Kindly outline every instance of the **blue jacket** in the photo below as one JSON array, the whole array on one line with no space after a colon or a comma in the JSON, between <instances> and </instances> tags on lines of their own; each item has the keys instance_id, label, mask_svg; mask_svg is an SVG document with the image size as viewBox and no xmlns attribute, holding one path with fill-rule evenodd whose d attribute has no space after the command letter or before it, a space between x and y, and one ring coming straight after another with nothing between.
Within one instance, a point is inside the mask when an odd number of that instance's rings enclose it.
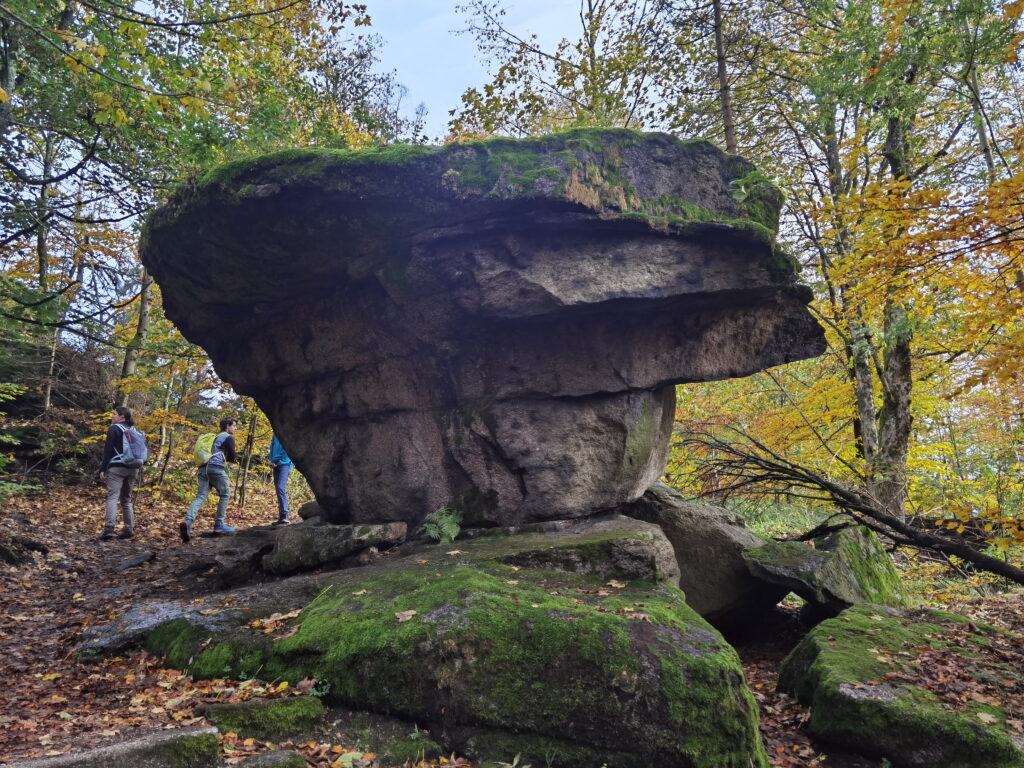
<instances>
[{"instance_id":1,"label":"blue jacket","mask_svg":"<svg viewBox=\"0 0 1024 768\"><path fill-rule=\"evenodd\" d=\"M273 464L277 465L292 464L291 460L278 439L276 435L272 437L269 454L269 461Z\"/></svg>"}]
</instances>

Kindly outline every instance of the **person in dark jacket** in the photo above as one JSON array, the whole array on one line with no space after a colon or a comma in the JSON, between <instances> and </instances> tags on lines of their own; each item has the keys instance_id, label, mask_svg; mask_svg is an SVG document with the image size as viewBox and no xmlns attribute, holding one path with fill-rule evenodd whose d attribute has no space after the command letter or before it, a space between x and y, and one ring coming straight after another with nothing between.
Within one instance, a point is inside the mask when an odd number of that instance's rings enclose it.
<instances>
[{"instance_id":1,"label":"person in dark jacket","mask_svg":"<svg viewBox=\"0 0 1024 768\"><path fill-rule=\"evenodd\" d=\"M236 446L233 435L237 429L237 419L225 418L220 421L220 431L213 443L212 456L208 462L197 469L198 492L179 527L181 539L185 542L191 541L191 528L199 510L208 497L211 487L216 490L219 498L213 530L215 534L235 532L235 527L226 524L225 520L230 494L230 486L225 462L236 462Z\"/></svg>"},{"instance_id":2,"label":"person in dark jacket","mask_svg":"<svg viewBox=\"0 0 1024 768\"><path fill-rule=\"evenodd\" d=\"M269 462L272 468L279 515L275 525L285 525L289 523L289 502L287 492L287 486L288 478L294 466L292 461L275 435L271 439L269 454Z\"/></svg>"},{"instance_id":3,"label":"person in dark jacket","mask_svg":"<svg viewBox=\"0 0 1024 768\"><path fill-rule=\"evenodd\" d=\"M131 412L127 407L119 406L111 412L111 424L107 432L99 476L100 480L106 484L107 492L104 527L99 539L105 541L114 538L117 516L117 505L120 500L123 518L123 528L116 538L129 539L134 535L134 513L131 496L131 492L138 472L137 468L129 468L122 462L125 430L135 425Z\"/></svg>"}]
</instances>

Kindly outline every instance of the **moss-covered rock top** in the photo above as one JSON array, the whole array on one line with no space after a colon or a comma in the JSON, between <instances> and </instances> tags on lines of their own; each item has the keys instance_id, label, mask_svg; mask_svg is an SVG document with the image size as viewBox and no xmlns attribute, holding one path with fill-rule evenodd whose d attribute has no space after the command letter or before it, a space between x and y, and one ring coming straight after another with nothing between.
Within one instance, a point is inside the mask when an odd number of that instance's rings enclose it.
<instances>
[{"instance_id":1,"label":"moss-covered rock top","mask_svg":"<svg viewBox=\"0 0 1024 768\"><path fill-rule=\"evenodd\" d=\"M320 700L312 696L295 696L286 698L236 703L214 703L203 705L200 710L222 733L233 732L243 738L252 738L270 741L296 740L314 733L321 728L326 711Z\"/></svg>"},{"instance_id":2,"label":"moss-covered rock top","mask_svg":"<svg viewBox=\"0 0 1024 768\"><path fill-rule=\"evenodd\" d=\"M170 209L232 198L238 203L277 195L284 189L315 188L327 194L417 200L426 209L435 209L437 199L509 201L534 198L561 200L613 216L635 217L662 228L678 228L698 224L719 224L748 232L751 236L771 241L776 233L782 196L777 187L744 158L726 154L705 140L684 141L667 134L647 134L625 129L577 129L524 140L498 137L442 146L394 145L356 150L309 148L286 150L228 163L212 170L178 193ZM706 185L694 183L663 187L647 174L667 154L689 164L696 181L713 173L726 193L708 197Z\"/></svg>"},{"instance_id":3,"label":"moss-covered rock top","mask_svg":"<svg viewBox=\"0 0 1024 768\"><path fill-rule=\"evenodd\" d=\"M1024 713L1007 708L1000 691L1024 678L1024 661L1020 653L1024 638L953 614L934 610L899 610L864 604L844 611L839 617L822 622L792 652L781 668L779 687L811 706L810 729L818 737L864 754L880 755L909 768L1021 768L1024 764L1024 734L1018 726Z\"/></svg>"}]
</instances>

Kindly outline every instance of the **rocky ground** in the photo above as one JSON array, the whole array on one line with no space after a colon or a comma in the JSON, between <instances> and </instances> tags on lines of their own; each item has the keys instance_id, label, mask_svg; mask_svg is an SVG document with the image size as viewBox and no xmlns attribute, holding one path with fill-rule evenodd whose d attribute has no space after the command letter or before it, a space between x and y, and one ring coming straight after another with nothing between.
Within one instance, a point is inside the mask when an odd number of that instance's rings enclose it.
<instances>
[{"instance_id":1,"label":"rocky ground","mask_svg":"<svg viewBox=\"0 0 1024 768\"><path fill-rule=\"evenodd\" d=\"M4 681L0 712L0 763L76 751L140 735L144 731L208 723L193 712L199 704L293 695L287 684L274 681L194 681L179 671L161 668L160 660L140 651L94 665L79 664L70 655L83 629L108 620L136 601L157 596L188 597L201 604L210 590L202 566L213 540L199 536L189 545L181 544L176 532L184 508L149 491L139 491L136 538L99 542L104 492L99 486L79 489L57 488L10 499L0 519L0 544L6 535L24 536L43 544L47 551L33 553L31 562L18 566L0 565L0 680ZM874 768L883 762L830 752L806 734L807 709L775 691L778 664L806 630L795 609L781 608L750 638L736 642L747 676L762 711L761 729L773 766L816 766L838 768ZM956 610L1019 632L1024 628L1024 591L958 606ZM276 519L272 488L256 485L244 510L232 505L227 522L240 527L266 524ZM311 742L295 746L312 766L336 764L340 755L352 753L352 745ZM229 764L272 745L222 735L222 749ZM194 527L200 533L212 525L213 509L210 501ZM443 764L471 765L453 754ZM423 760L417 766L441 765L442 761Z\"/></svg>"}]
</instances>

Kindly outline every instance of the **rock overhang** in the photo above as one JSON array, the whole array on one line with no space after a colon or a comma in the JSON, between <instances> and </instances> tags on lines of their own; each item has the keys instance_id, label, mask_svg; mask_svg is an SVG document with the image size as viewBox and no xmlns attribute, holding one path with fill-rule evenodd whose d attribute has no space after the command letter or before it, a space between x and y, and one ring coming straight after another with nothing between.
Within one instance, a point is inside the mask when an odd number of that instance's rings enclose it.
<instances>
[{"instance_id":1,"label":"rock overhang","mask_svg":"<svg viewBox=\"0 0 1024 768\"><path fill-rule=\"evenodd\" d=\"M539 514L570 516L638 496L661 473L671 422L670 387L676 383L737 376L822 352L822 333L805 308L810 292L796 283L792 262L773 243L782 195L747 162L705 143L626 131L577 131L524 141L501 139L440 148L393 147L361 152L295 150L226 166L209 174L153 215L145 233L142 258L163 288L167 312L188 338L206 348L220 373L240 392L256 396L326 507L360 519L418 519L432 508L457 501L504 509L481 522L533 520ZM389 483L406 474L403 493L352 491L380 472L353 459L356 451L370 443ZM303 455L298 426L329 425L335 439L328 462ZM578 492L579 463L603 466L587 483L610 476L611 493ZM384 450L384 434L409 435L415 452ZM618 449L598 451L570 434L579 429ZM579 498L550 505L559 483ZM551 428L547 449L536 429ZM586 418L566 417L581 408Z\"/></svg>"}]
</instances>

